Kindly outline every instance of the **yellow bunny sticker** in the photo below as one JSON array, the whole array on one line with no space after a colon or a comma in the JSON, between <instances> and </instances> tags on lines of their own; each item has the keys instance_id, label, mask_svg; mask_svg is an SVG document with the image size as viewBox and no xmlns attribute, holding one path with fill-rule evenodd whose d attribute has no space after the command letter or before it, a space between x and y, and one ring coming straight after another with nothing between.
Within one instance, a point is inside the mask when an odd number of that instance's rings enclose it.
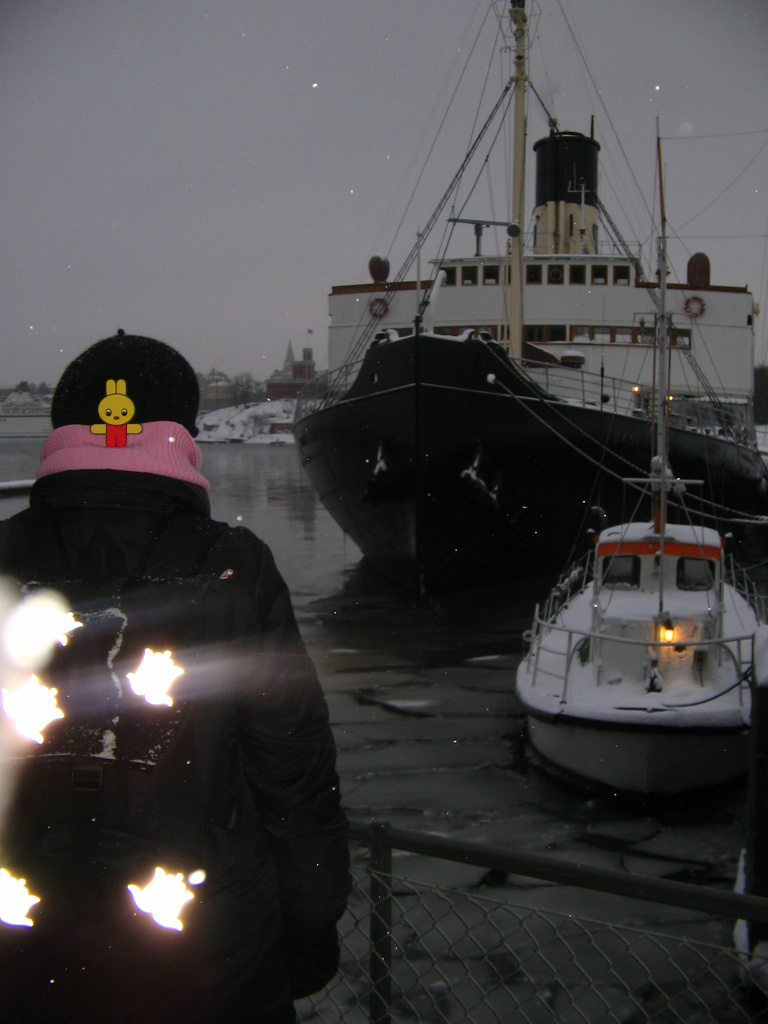
<instances>
[{"instance_id":1,"label":"yellow bunny sticker","mask_svg":"<svg viewBox=\"0 0 768 1024\"><path fill-rule=\"evenodd\" d=\"M126 447L128 434L139 434L142 430L142 426L130 422L135 412L135 404L126 394L126 380L106 380L106 396L99 401L98 414L102 422L91 425L90 429L93 434L106 434L106 447L119 448Z\"/></svg>"}]
</instances>

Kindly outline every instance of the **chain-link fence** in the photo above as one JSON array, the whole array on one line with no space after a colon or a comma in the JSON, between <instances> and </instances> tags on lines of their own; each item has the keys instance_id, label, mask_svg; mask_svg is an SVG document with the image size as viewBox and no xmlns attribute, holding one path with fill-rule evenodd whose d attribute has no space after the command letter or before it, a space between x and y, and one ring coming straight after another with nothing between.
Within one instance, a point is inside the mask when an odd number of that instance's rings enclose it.
<instances>
[{"instance_id":1,"label":"chain-link fence","mask_svg":"<svg viewBox=\"0 0 768 1024\"><path fill-rule=\"evenodd\" d=\"M569 865L550 857L517 856L383 827L369 833L370 853L355 854L356 884L342 924L342 965L338 976L325 992L299 1005L300 1021L338 1024L510 1024L518 1021L530 1024L639 1024L643 1022L698 1024L768 1023L768 1001L748 979L733 939L734 919L744 915L768 921L768 903L713 889ZM557 883L563 888L511 885L495 891L479 888L450 889L407 879L391 872L392 847L490 868L498 881L506 870ZM576 910L566 902L577 893ZM367 834L358 828L353 833L358 840Z\"/></svg>"}]
</instances>

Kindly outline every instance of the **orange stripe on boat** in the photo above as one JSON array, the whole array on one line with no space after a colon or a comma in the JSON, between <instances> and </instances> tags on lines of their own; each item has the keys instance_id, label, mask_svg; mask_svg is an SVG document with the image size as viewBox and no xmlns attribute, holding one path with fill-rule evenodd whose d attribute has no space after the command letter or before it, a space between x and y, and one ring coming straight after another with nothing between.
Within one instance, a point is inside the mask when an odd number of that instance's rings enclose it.
<instances>
[{"instance_id":1,"label":"orange stripe on boat","mask_svg":"<svg viewBox=\"0 0 768 1024\"><path fill-rule=\"evenodd\" d=\"M636 555L653 555L659 552L660 546L658 540L652 541L632 541L603 543L598 545L598 556L609 556L617 554ZM666 554L673 556L685 556L711 559L719 561L721 556L721 547L673 542L667 542L664 549Z\"/></svg>"}]
</instances>

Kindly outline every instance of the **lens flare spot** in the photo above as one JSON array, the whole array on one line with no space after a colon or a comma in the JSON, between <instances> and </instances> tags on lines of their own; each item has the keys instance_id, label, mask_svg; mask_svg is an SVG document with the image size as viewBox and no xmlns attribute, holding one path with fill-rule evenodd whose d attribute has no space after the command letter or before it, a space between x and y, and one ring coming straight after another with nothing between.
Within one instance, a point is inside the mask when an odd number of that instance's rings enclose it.
<instances>
[{"instance_id":1,"label":"lens flare spot","mask_svg":"<svg viewBox=\"0 0 768 1024\"><path fill-rule=\"evenodd\" d=\"M168 693L169 688L178 677L183 674L184 669L174 664L171 652L167 650L163 652L155 652L146 647L142 662L135 673L127 673L127 678L134 693L138 696L144 697L147 702L154 705L164 704L170 707L173 702Z\"/></svg>"},{"instance_id":2,"label":"lens flare spot","mask_svg":"<svg viewBox=\"0 0 768 1024\"><path fill-rule=\"evenodd\" d=\"M181 931L183 926L179 918L179 913L184 904L193 899L195 895L187 889L181 873L174 875L167 874L161 867L156 867L153 880L143 888L131 883L127 886L139 910L152 916L153 920L160 926Z\"/></svg>"},{"instance_id":3,"label":"lens flare spot","mask_svg":"<svg viewBox=\"0 0 768 1024\"><path fill-rule=\"evenodd\" d=\"M16 606L3 622L0 636L3 652L8 660L19 668L33 671L46 663L55 644L66 645L67 635L83 624L75 619L62 596L54 591L42 590L27 597Z\"/></svg>"},{"instance_id":4,"label":"lens flare spot","mask_svg":"<svg viewBox=\"0 0 768 1024\"><path fill-rule=\"evenodd\" d=\"M64 717L64 713L57 705L56 698L57 692L56 688L50 688L41 683L35 675L31 675L22 686L12 689L2 688L2 702L5 713L13 722L17 732L23 737L39 743L43 742L42 730L51 722Z\"/></svg>"},{"instance_id":5,"label":"lens flare spot","mask_svg":"<svg viewBox=\"0 0 768 1024\"><path fill-rule=\"evenodd\" d=\"M26 880L22 878L16 879L3 867L0 871L0 920L7 924L31 927L34 922L27 915L32 906L40 902L40 898L29 893L26 886Z\"/></svg>"}]
</instances>

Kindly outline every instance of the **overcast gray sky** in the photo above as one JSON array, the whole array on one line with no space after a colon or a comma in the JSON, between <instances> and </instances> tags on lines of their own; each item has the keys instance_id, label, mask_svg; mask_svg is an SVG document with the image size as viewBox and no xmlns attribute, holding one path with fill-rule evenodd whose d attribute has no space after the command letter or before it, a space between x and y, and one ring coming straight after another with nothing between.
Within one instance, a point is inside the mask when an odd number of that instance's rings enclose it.
<instances>
[{"instance_id":1,"label":"overcast gray sky","mask_svg":"<svg viewBox=\"0 0 768 1024\"><path fill-rule=\"evenodd\" d=\"M369 256L386 251L416 177L415 149L431 114L435 126L488 5L487 0L0 0L0 356L0 383L55 381L68 361L90 343L121 328L158 337L177 345L198 370L248 371L263 379L282 363L287 346L313 345L319 365L326 363L327 296L333 284L365 281ZM760 362L766 360L766 234L768 230L768 1L755 0L542 0L530 70L538 90L564 129L588 131L592 113L601 145L601 197L630 238L652 239L656 116L661 119L669 223L682 239L672 247L674 269L683 276L687 254L702 248L711 256L714 283L748 284L764 307L758 328ZM472 107L466 106L467 125L451 129L436 151L390 257L396 270L460 162L471 128ZM547 133L546 117L535 100L530 105L530 142ZM478 48L472 74L479 88L489 54ZM490 207L477 200L466 215L491 217ZM590 66L581 64L572 31ZM475 247L467 228L466 251Z\"/></svg>"}]
</instances>

